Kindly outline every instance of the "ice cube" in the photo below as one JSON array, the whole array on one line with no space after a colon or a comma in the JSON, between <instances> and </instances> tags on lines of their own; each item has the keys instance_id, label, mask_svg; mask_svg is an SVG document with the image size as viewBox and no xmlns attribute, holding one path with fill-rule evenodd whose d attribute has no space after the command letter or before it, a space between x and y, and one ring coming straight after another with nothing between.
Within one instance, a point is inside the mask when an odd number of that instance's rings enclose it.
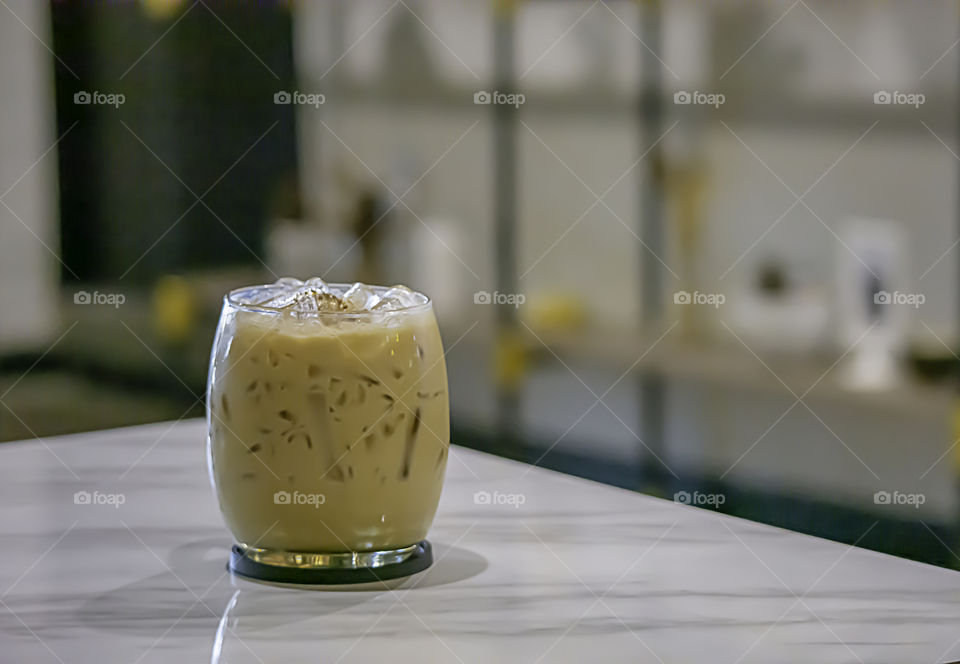
<instances>
[{"instance_id":1,"label":"ice cube","mask_svg":"<svg viewBox=\"0 0 960 664\"><path fill-rule=\"evenodd\" d=\"M323 289L313 286L306 286L296 292L293 307L297 312L330 312L341 311L343 308L343 303L341 299L328 288L324 287Z\"/></svg>"},{"instance_id":2,"label":"ice cube","mask_svg":"<svg viewBox=\"0 0 960 664\"><path fill-rule=\"evenodd\" d=\"M380 300L380 297L376 294L372 288L360 282L355 282L341 297L346 311L353 312L363 312L372 310Z\"/></svg>"},{"instance_id":3,"label":"ice cube","mask_svg":"<svg viewBox=\"0 0 960 664\"><path fill-rule=\"evenodd\" d=\"M342 301L320 277L314 277L305 282L292 278L280 278L274 285L279 292L260 304L278 309L291 309L298 312L323 312L340 311L343 307Z\"/></svg>"},{"instance_id":4,"label":"ice cube","mask_svg":"<svg viewBox=\"0 0 960 664\"><path fill-rule=\"evenodd\" d=\"M315 288L320 290L323 292L330 292L330 288L328 284L320 277L313 277L308 279L304 282L302 282L304 286Z\"/></svg>"},{"instance_id":5,"label":"ice cube","mask_svg":"<svg viewBox=\"0 0 960 664\"><path fill-rule=\"evenodd\" d=\"M276 295L258 303L263 306L282 309L289 307L295 302L296 291L291 292L286 292Z\"/></svg>"},{"instance_id":6,"label":"ice cube","mask_svg":"<svg viewBox=\"0 0 960 664\"><path fill-rule=\"evenodd\" d=\"M379 311L393 311L416 305L420 302L418 296L415 292L404 286L400 285L395 285L385 292L373 309Z\"/></svg>"},{"instance_id":7,"label":"ice cube","mask_svg":"<svg viewBox=\"0 0 960 664\"><path fill-rule=\"evenodd\" d=\"M256 303L259 305L277 308L285 308L293 304L295 300L295 294L298 289L303 286L303 282L298 279L286 277L279 279L267 289L273 295Z\"/></svg>"}]
</instances>

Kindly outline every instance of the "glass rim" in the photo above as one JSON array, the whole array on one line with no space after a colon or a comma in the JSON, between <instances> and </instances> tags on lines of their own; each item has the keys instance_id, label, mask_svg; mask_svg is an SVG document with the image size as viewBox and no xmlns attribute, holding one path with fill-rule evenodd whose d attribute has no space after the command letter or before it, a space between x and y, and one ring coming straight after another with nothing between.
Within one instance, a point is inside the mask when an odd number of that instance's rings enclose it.
<instances>
[{"instance_id":1,"label":"glass rim","mask_svg":"<svg viewBox=\"0 0 960 664\"><path fill-rule=\"evenodd\" d=\"M404 306L396 309L372 311L301 311L241 301L240 297L277 286L274 284L258 284L234 289L227 292L223 299L224 303L238 310L254 313L274 315L285 315L301 319L320 318L354 319L383 317L398 314L407 314L431 308L433 300L423 292L411 290L422 301L415 304ZM344 291L354 283L331 282L326 285L333 287L341 287ZM386 292L390 287L366 284L368 287L378 292Z\"/></svg>"}]
</instances>

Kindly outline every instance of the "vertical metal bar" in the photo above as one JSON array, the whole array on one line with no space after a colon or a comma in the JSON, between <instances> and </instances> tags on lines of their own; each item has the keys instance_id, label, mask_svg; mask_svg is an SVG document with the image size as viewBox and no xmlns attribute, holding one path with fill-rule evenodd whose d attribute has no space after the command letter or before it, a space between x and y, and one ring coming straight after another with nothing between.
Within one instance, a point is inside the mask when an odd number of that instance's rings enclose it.
<instances>
[{"instance_id":1,"label":"vertical metal bar","mask_svg":"<svg viewBox=\"0 0 960 664\"><path fill-rule=\"evenodd\" d=\"M952 437L955 441L960 434L960 377L955 369L954 382L955 393L950 428ZM960 450L953 452L953 464L958 503L960 503ZM960 541L960 511L959 509L952 524L954 541ZM957 218L956 234L960 240L960 211L955 211ZM960 137L960 114L954 114L958 119L957 132ZM954 569L960 569L960 561L955 560L953 565ZM960 281L958 285L957 297L960 301Z\"/></svg>"},{"instance_id":2,"label":"vertical metal bar","mask_svg":"<svg viewBox=\"0 0 960 664\"><path fill-rule=\"evenodd\" d=\"M494 141L493 160L494 175L496 290L502 293L515 293L518 289L516 250L516 187L517 183L516 144L517 109L507 104L492 104ZM494 2L494 90L513 91L515 86L514 9L511 2ZM519 434L521 412L519 386L497 385L497 429L502 443L515 439ZM516 328L516 307L504 304L495 304L497 344L502 344L513 338Z\"/></svg>"},{"instance_id":3,"label":"vertical metal bar","mask_svg":"<svg viewBox=\"0 0 960 664\"><path fill-rule=\"evenodd\" d=\"M648 153L644 167L640 169L640 199L639 234L647 248L638 245L639 259L641 329L649 333L661 320L663 307L663 271L659 263L650 253L662 254L665 244L662 194L664 155L659 143ZM641 49L639 111L641 151L662 134L664 113L661 64L653 54L661 52L661 8L658 0L641 3L639 32L647 48ZM641 411L640 434L643 443L660 457L664 459L665 435L666 386L663 377L654 373L643 373L638 384ZM641 486L647 485L651 490L665 489L665 470L652 455L648 455L641 464Z\"/></svg>"}]
</instances>

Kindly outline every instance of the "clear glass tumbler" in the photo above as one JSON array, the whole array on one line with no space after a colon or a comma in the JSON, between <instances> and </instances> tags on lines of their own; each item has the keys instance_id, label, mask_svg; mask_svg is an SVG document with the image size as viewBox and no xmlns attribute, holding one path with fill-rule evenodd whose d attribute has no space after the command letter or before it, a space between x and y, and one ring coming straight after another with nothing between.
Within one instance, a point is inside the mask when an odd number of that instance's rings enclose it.
<instances>
[{"instance_id":1,"label":"clear glass tumbler","mask_svg":"<svg viewBox=\"0 0 960 664\"><path fill-rule=\"evenodd\" d=\"M276 284L239 289L226 295L212 352L207 392L208 465L223 518L245 556L261 564L295 568L368 568L403 561L424 538L437 512L449 447L449 412L446 371L440 335L429 297L408 291L403 304L380 310L314 310L262 305L298 288L299 281L282 280ZM365 287L375 300L389 294L384 287ZM329 284L324 291L344 294L350 285Z\"/></svg>"}]
</instances>

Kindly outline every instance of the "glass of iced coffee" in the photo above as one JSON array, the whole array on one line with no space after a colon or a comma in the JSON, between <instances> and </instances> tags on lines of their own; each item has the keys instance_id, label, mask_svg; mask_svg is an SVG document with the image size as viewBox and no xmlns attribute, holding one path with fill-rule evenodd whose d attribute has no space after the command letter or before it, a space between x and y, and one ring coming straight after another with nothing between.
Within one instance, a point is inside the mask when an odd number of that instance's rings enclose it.
<instances>
[{"instance_id":1,"label":"glass of iced coffee","mask_svg":"<svg viewBox=\"0 0 960 664\"><path fill-rule=\"evenodd\" d=\"M320 279L282 279L274 284L238 289L226 295L211 358L207 397L209 471L226 525L237 540L230 566L240 573L266 569L268 580L299 582L298 572L387 568L424 553L425 535L433 520L441 492L449 445L449 414L446 371L439 331L429 297L406 288L323 283Z\"/></svg>"}]
</instances>

